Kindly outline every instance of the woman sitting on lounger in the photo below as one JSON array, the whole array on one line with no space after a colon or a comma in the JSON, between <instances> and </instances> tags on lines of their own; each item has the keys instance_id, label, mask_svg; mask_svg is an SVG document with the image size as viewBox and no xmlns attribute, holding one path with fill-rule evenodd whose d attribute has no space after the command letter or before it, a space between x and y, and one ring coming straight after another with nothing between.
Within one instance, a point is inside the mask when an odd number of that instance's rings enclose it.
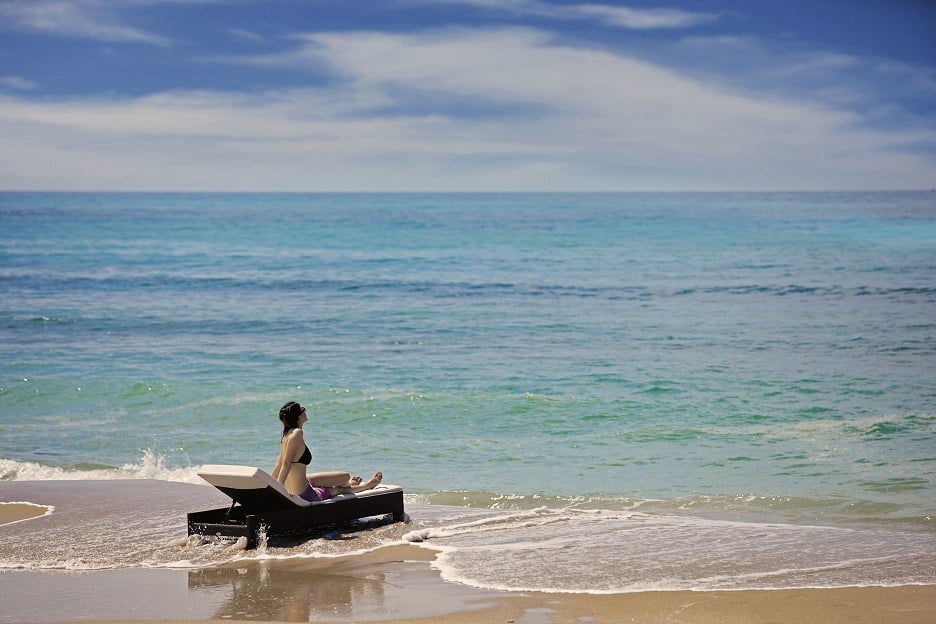
<instances>
[{"instance_id":1,"label":"woman sitting on lounger","mask_svg":"<svg viewBox=\"0 0 936 624\"><path fill-rule=\"evenodd\" d=\"M321 501L343 493L354 493L372 489L381 483L382 473L378 472L366 482L362 482L361 477L350 477L349 473L337 471L306 475L306 467L311 461L311 453L304 441L302 427L307 422L306 409L295 402L288 402L280 409L279 418L283 425L283 431L278 458L271 474L291 493L295 494L308 501Z\"/></svg>"}]
</instances>

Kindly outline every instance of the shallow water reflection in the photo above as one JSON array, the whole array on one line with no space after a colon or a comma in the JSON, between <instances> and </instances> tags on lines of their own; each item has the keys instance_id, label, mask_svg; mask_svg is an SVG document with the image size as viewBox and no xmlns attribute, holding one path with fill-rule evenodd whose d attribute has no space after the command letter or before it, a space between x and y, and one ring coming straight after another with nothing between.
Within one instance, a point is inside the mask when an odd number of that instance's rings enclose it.
<instances>
[{"instance_id":1,"label":"shallow water reflection","mask_svg":"<svg viewBox=\"0 0 936 624\"><path fill-rule=\"evenodd\" d=\"M376 572L348 575L343 570L319 571L315 572L254 567L250 568L223 568L191 570L187 576L190 590L210 592L224 598L211 619L220 619L306 622L321 619L341 619L349 617L363 605L368 610L385 611L384 573Z\"/></svg>"},{"instance_id":2,"label":"shallow water reflection","mask_svg":"<svg viewBox=\"0 0 936 624\"><path fill-rule=\"evenodd\" d=\"M221 567L189 570L188 585L192 600L200 596L216 606L211 619L277 621L351 621L440 616L445 614L484 608L505 594L474 589L459 584L443 582L429 564L432 554L414 547L398 546L349 557L298 558L294 560L252 561Z\"/></svg>"}]
</instances>

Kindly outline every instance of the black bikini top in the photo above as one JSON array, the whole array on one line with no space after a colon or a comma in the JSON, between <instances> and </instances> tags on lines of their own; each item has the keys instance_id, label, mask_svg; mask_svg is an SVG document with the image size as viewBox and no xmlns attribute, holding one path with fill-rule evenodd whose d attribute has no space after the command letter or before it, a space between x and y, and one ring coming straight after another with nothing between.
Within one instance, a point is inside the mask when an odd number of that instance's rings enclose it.
<instances>
[{"instance_id":1,"label":"black bikini top","mask_svg":"<svg viewBox=\"0 0 936 624\"><path fill-rule=\"evenodd\" d=\"M295 463L299 463L307 465L311 463L312 456L310 450L306 444L304 452L300 457Z\"/></svg>"}]
</instances>

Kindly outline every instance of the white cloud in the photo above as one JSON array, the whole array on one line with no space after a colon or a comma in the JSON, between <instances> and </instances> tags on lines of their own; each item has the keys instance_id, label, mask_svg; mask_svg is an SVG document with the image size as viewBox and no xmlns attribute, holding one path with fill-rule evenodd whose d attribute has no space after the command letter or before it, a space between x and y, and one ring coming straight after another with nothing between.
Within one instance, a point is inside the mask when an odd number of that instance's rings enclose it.
<instances>
[{"instance_id":1,"label":"white cloud","mask_svg":"<svg viewBox=\"0 0 936 624\"><path fill-rule=\"evenodd\" d=\"M136 0L127 0L123 3L112 0L4 0L0 5L0 20L6 29L24 29L60 36L89 39L115 43L139 43L163 46L169 45L170 41L166 37L124 24L119 17L121 10L137 4L153 3L159 1L143 2Z\"/></svg>"},{"instance_id":2,"label":"white cloud","mask_svg":"<svg viewBox=\"0 0 936 624\"><path fill-rule=\"evenodd\" d=\"M39 86L35 82L16 75L6 75L4 76L0 76L0 87L4 87L10 89L22 91L28 91L36 89Z\"/></svg>"},{"instance_id":3,"label":"white cloud","mask_svg":"<svg viewBox=\"0 0 936 624\"><path fill-rule=\"evenodd\" d=\"M703 13L663 8L651 9L627 7L603 4L552 4L538 0L423 0L426 1L468 5L492 11L508 13L513 15L542 17L560 20L587 20L621 28L639 30L687 28L717 20L719 16L709 13Z\"/></svg>"},{"instance_id":4,"label":"white cloud","mask_svg":"<svg viewBox=\"0 0 936 624\"><path fill-rule=\"evenodd\" d=\"M267 40L262 35L246 29L236 28L228 28L227 33L234 39L249 43L262 43Z\"/></svg>"},{"instance_id":5,"label":"white cloud","mask_svg":"<svg viewBox=\"0 0 936 624\"><path fill-rule=\"evenodd\" d=\"M669 9L635 9L631 8L589 4L568 7L565 11L569 16L593 17L607 24L630 29L643 30L658 29L687 28L714 21L718 19L716 15Z\"/></svg>"},{"instance_id":6,"label":"white cloud","mask_svg":"<svg viewBox=\"0 0 936 624\"><path fill-rule=\"evenodd\" d=\"M19 155L0 165L0 188L66 188L220 190L650 190L925 188L936 178L936 165L924 155L898 151L916 140L936 141L933 133L861 130L854 114L801 101L761 98L695 81L673 71L612 52L561 44L532 29L457 30L409 35L374 33L318 33L304 36L295 52L281 57L259 57L250 61L331 68L333 84L252 94L227 92L168 92L139 98L30 101L22 97L0 98L0 151Z\"/></svg>"}]
</instances>

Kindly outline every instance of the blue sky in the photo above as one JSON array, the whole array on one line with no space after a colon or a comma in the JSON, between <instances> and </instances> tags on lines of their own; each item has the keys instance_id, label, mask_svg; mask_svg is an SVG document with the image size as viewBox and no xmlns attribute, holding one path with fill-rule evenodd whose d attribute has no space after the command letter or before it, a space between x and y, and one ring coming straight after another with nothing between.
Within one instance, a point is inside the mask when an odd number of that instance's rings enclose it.
<instances>
[{"instance_id":1,"label":"blue sky","mask_svg":"<svg viewBox=\"0 0 936 624\"><path fill-rule=\"evenodd\" d=\"M668 2L509 0L0 0L0 190L512 191L857 190L936 188L936 2L925 0L679 0Z\"/></svg>"}]
</instances>

